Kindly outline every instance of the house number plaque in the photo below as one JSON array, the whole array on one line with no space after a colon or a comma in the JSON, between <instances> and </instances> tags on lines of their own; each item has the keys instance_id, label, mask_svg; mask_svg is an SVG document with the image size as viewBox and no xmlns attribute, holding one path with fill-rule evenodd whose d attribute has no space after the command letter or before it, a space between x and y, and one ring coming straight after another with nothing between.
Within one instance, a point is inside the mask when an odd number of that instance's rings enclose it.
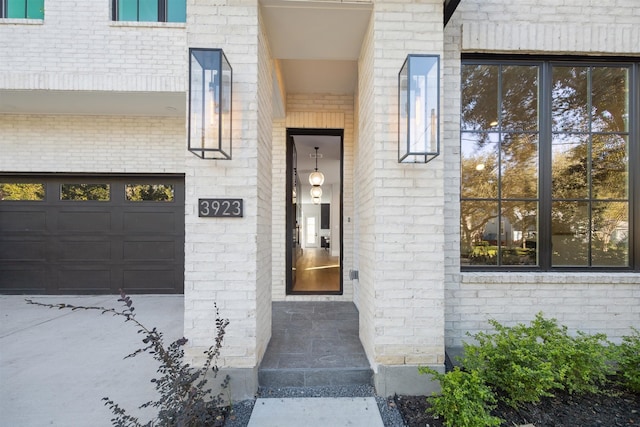
<instances>
[{"instance_id":1,"label":"house number plaque","mask_svg":"<svg viewBox=\"0 0 640 427\"><path fill-rule=\"evenodd\" d=\"M198 205L199 217L243 217L243 199L227 199L217 198L215 199L199 199Z\"/></svg>"}]
</instances>

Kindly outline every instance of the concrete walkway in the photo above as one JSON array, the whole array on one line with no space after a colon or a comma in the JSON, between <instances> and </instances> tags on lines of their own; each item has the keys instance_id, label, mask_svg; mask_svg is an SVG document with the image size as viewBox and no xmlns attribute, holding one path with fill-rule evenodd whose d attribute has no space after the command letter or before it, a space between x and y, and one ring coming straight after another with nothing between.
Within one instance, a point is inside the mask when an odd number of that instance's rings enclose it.
<instances>
[{"instance_id":1,"label":"concrete walkway","mask_svg":"<svg viewBox=\"0 0 640 427\"><path fill-rule=\"evenodd\" d=\"M356 427L384 427L375 398L371 397L355 397L353 398L279 398L257 399L249 422L248 427Z\"/></svg>"},{"instance_id":2,"label":"concrete walkway","mask_svg":"<svg viewBox=\"0 0 640 427\"><path fill-rule=\"evenodd\" d=\"M150 419L153 411L144 412L136 408L141 404L157 397L151 378L156 376L157 363L146 353L126 360L122 358L141 347L141 336L133 324L125 323L122 318L100 314L96 311L77 311L50 309L26 304L24 296L0 296L0 426L23 427L57 426L70 427L110 427L111 413L101 399L107 396L117 402L132 415L139 416L144 423ZM374 398L311 398L307 399L257 399L249 426L286 426L383 426ZM163 331L167 342L180 338L183 333L183 296L171 296L133 295L138 320L147 326ZM116 296L33 296L28 298L51 304L61 303L121 308Z\"/></svg>"}]
</instances>

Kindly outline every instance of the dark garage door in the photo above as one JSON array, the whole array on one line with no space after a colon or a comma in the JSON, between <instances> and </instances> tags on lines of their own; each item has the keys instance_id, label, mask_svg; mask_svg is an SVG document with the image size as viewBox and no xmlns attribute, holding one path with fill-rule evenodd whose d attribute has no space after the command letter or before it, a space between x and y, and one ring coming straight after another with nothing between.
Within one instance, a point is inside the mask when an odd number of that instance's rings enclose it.
<instances>
[{"instance_id":1,"label":"dark garage door","mask_svg":"<svg viewBox=\"0 0 640 427\"><path fill-rule=\"evenodd\" d=\"M28 176L0 176L0 293L83 294L104 294L117 293L121 289L128 293L182 293L184 278L184 178L180 176L88 176L62 176L58 175Z\"/></svg>"}]
</instances>

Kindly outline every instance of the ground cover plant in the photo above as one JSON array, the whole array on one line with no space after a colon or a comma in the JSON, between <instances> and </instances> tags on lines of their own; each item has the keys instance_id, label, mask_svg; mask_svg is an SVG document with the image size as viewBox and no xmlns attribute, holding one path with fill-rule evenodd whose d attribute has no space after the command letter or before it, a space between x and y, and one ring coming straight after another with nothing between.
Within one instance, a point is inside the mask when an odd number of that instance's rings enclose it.
<instances>
[{"instance_id":1,"label":"ground cover plant","mask_svg":"<svg viewBox=\"0 0 640 427\"><path fill-rule=\"evenodd\" d=\"M221 392L215 395L208 383L210 378L216 378L219 370L216 364L220 354L228 320L221 318L218 308L214 305L216 316L216 334L214 343L205 352L205 361L201 367L195 368L184 361L184 349L187 339L183 337L166 345L162 333L155 328L149 328L137 320L132 299L122 291L118 300L123 303L123 308L119 309L94 306L76 306L64 303L56 304L47 304L27 299L27 303L50 308L95 311L120 317L138 328L138 333L142 335L143 346L124 358L134 357L142 353L149 353L158 363L157 372L159 376L150 380L155 386L159 398L141 404L139 408L155 408L157 414L154 419L144 422L131 415L118 403L107 397L103 399L113 414L112 425L118 427L178 427L223 426L230 402L225 399L225 391L229 383L229 377L225 376L220 385Z\"/></svg>"},{"instance_id":2,"label":"ground cover plant","mask_svg":"<svg viewBox=\"0 0 640 427\"><path fill-rule=\"evenodd\" d=\"M431 396L396 396L396 403L408 426L476 427L495 425L509 426L531 424L537 427L640 426L640 333L632 327L633 335L625 336L619 346L609 342L604 334L591 335L580 332L570 337L566 327L558 325L555 319L545 319L540 312L529 325L519 324L509 328L491 320L494 331L473 335L476 344L465 344L464 357L460 360L462 367L443 374L421 367L422 371L441 383L442 393Z\"/></svg>"}]
</instances>

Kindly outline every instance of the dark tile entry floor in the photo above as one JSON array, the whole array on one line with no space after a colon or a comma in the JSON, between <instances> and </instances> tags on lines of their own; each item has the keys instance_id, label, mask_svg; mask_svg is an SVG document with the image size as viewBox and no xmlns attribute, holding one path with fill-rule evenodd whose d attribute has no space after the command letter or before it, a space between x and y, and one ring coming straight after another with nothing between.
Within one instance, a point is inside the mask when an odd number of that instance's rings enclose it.
<instances>
[{"instance_id":1,"label":"dark tile entry floor","mask_svg":"<svg viewBox=\"0 0 640 427\"><path fill-rule=\"evenodd\" d=\"M358 336L359 327L358 312L354 304L350 302L274 302L272 306L272 336L259 370L259 382L261 387L290 387L371 384L372 372Z\"/></svg>"}]
</instances>

